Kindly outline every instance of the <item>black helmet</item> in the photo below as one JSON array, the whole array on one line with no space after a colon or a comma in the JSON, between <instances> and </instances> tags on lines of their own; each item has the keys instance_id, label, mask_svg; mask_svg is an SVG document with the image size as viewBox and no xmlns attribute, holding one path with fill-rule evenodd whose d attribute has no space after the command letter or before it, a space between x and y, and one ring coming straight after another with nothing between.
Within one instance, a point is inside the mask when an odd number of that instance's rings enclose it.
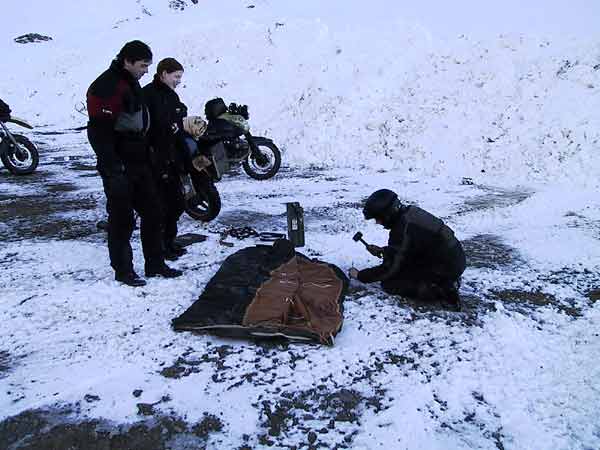
<instances>
[{"instance_id":1,"label":"black helmet","mask_svg":"<svg viewBox=\"0 0 600 450\"><path fill-rule=\"evenodd\" d=\"M379 219L385 224L389 222L400 210L400 202L396 193L388 189L380 189L370 195L364 204L363 213L366 220L373 219Z\"/></svg>"},{"instance_id":2,"label":"black helmet","mask_svg":"<svg viewBox=\"0 0 600 450\"><path fill-rule=\"evenodd\" d=\"M215 119L219 116L227 111L227 106L222 98L215 98L205 103L205 113L206 119L210 121Z\"/></svg>"}]
</instances>

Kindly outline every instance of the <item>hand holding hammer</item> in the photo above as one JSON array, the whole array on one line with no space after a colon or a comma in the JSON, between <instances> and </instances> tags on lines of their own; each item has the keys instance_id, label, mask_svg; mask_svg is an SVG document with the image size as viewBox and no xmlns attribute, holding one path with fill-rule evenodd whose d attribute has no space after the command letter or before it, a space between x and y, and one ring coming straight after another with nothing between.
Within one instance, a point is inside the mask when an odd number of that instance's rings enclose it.
<instances>
[{"instance_id":1,"label":"hand holding hammer","mask_svg":"<svg viewBox=\"0 0 600 450\"><path fill-rule=\"evenodd\" d=\"M362 232L358 232L353 236L353 240L356 242L362 242L365 246L368 252L375 256L379 258L382 258L384 249L381 247L375 245L369 244L365 241L363 240L363 236Z\"/></svg>"}]
</instances>

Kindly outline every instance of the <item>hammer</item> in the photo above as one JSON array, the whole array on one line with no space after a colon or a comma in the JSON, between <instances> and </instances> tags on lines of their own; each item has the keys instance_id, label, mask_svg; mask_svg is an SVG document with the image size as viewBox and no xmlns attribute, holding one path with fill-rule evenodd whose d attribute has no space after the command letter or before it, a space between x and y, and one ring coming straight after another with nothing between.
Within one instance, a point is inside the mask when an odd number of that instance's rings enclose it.
<instances>
[{"instance_id":1,"label":"hammer","mask_svg":"<svg viewBox=\"0 0 600 450\"><path fill-rule=\"evenodd\" d=\"M356 242L362 242L367 248L369 245L369 244L363 240L363 236L362 232L356 232L352 239Z\"/></svg>"}]
</instances>

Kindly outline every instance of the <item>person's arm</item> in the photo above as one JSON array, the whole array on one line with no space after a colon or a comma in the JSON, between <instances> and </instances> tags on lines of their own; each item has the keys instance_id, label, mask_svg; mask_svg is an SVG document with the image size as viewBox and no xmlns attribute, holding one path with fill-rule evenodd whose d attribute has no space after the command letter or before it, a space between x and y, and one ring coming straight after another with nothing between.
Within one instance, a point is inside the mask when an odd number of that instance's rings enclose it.
<instances>
[{"instance_id":1,"label":"person's arm","mask_svg":"<svg viewBox=\"0 0 600 450\"><path fill-rule=\"evenodd\" d=\"M412 245L412 241L410 233L410 224L404 230L400 246L389 246L383 247L383 261L381 265L359 271L357 275L357 279L362 282L367 283L378 281L384 281L393 277L400 273L405 265Z\"/></svg>"},{"instance_id":2,"label":"person's arm","mask_svg":"<svg viewBox=\"0 0 600 450\"><path fill-rule=\"evenodd\" d=\"M116 138L114 128L117 116L122 111L122 96L119 88L119 81L105 75L93 82L87 93L87 109L89 117L88 130L89 141L98 159L98 164L100 171L107 175L114 172L121 174L124 170L123 163L116 150Z\"/></svg>"}]
</instances>

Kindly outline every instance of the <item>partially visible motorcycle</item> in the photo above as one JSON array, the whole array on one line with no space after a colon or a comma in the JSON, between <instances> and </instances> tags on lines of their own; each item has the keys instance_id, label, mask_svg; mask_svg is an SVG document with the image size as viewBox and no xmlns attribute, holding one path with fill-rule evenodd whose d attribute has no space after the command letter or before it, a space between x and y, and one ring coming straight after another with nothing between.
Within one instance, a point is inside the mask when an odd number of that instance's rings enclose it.
<instances>
[{"instance_id":1,"label":"partially visible motorcycle","mask_svg":"<svg viewBox=\"0 0 600 450\"><path fill-rule=\"evenodd\" d=\"M0 121L0 159L4 165L12 174L19 175L23 175L30 174L35 171L39 163L39 153L35 145L26 137L22 135L12 133L4 122ZM12 116L6 121L28 129L33 129L33 127L25 121L16 117Z\"/></svg>"},{"instance_id":2,"label":"partially visible motorcycle","mask_svg":"<svg viewBox=\"0 0 600 450\"><path fill-rule=\"evenodd\" d=\"M228 167L223 143L219 141L213 143L204 141L201 139L197 140L186 136L183 154L183 159L185 172L181 177L184 191L185 211L193 219L204 222L208 222L216 218L221 211L221 199L215 183L221 179Z\"/></svg>"}]
</instances>

